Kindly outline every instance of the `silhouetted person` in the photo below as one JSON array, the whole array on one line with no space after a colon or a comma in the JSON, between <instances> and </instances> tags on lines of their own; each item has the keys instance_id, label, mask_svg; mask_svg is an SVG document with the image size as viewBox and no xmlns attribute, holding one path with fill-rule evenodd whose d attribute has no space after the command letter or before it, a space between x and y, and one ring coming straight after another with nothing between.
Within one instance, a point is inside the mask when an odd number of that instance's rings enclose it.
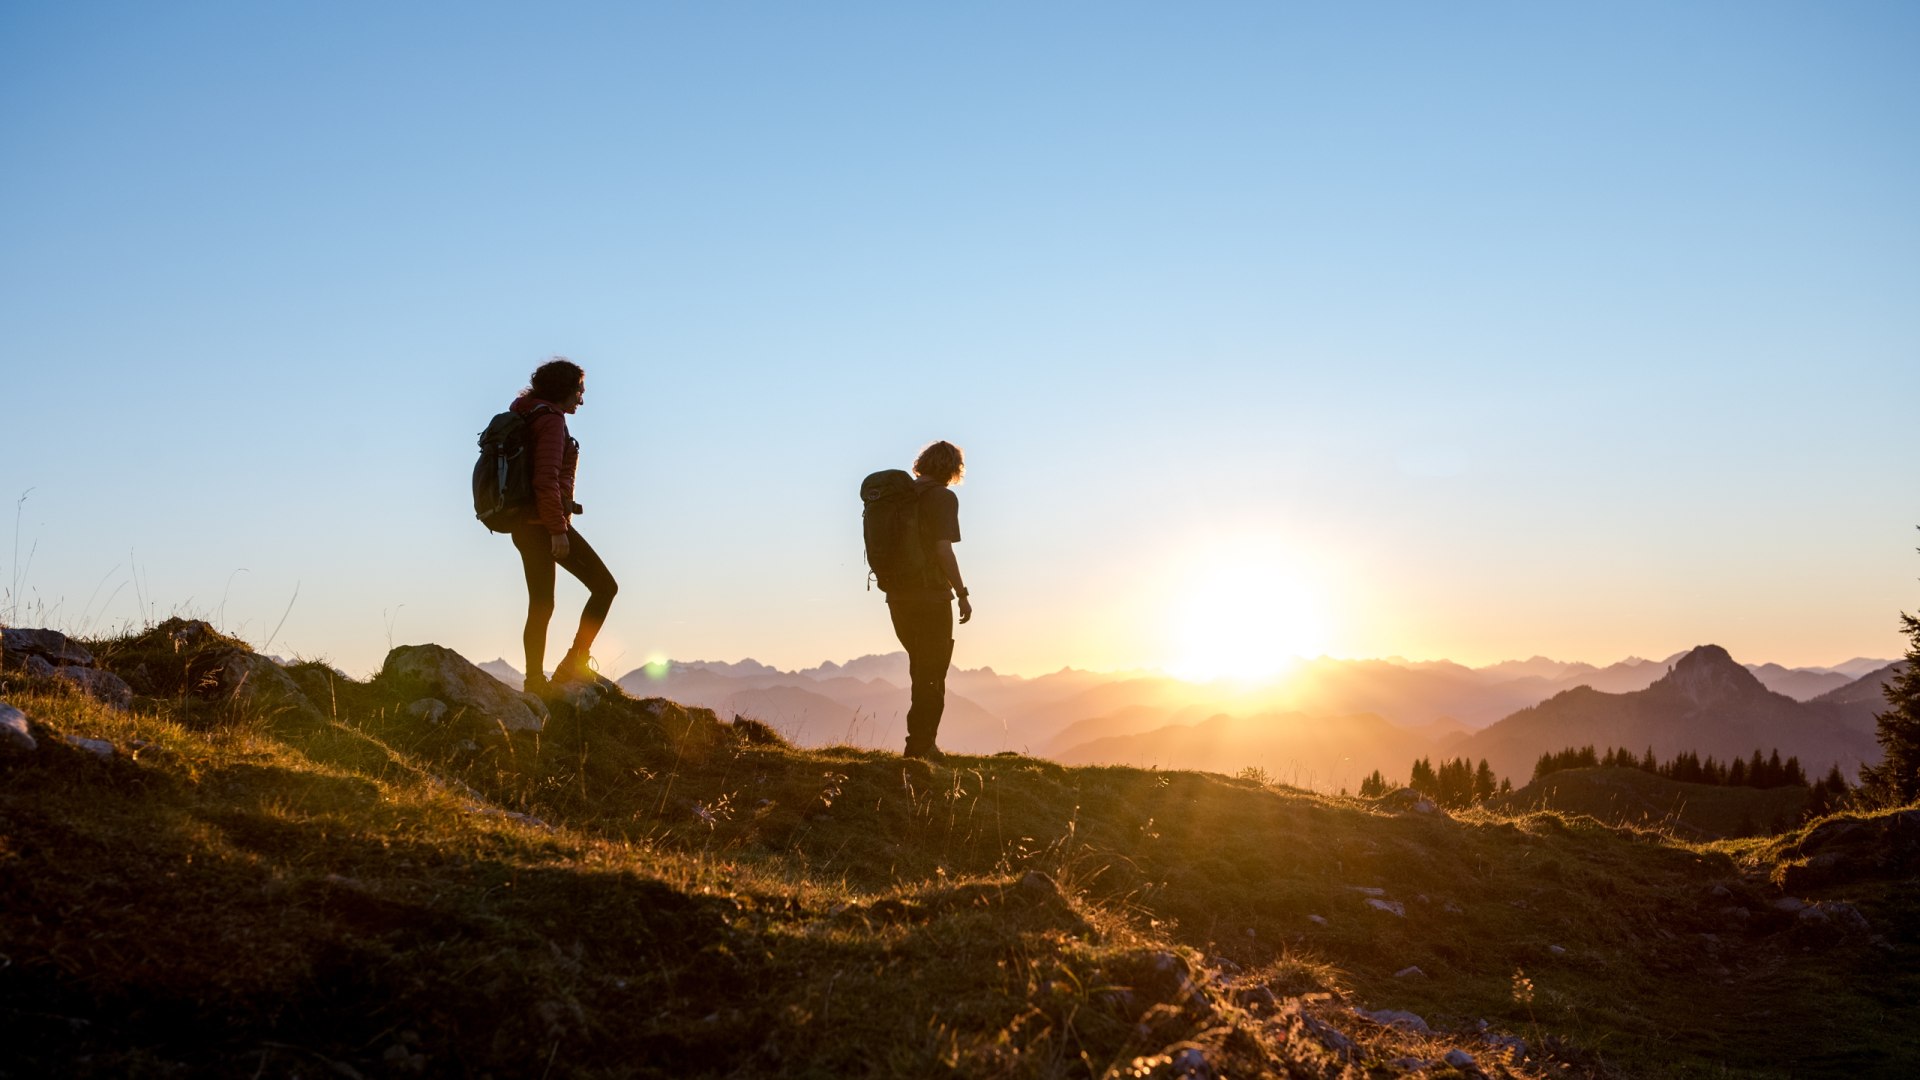
<instances>
[{"instance_id":1,"label":"silhouetted person","mask_svg":"<svg viewBox=\"0 0 1920 1080\"><path fill-rule=\"evenodd\" d=\"M913 466L919 506L920 539L931 573L927 582L908 582L886 593L893 627L910 660L911 702L907 717L906 757L938 758L936 734L943 713L946 677L954 649L952 601L958 596L959 623L969 622L973 610L951 545L961 540L957 496L950 488L965 474L962 450L949 442L939 440L922 450Z\"/></svg>"},{"instance_id":2,"label":"silhouetted person","mask_svg":"<svg viewBox=\"0 0 1920 1080\"><path fill-rule=\"evenodd\" d=\"M512 529L511 538L521 557L529 596L523 638L526 660L526 689L538 693L546 688L544 657L549 623L555 606L555 564L565 568L590 590L573 642L555 669L554 682L595 680L588 661L591 645L606 619L618 585L596 552L571 524L571 515L582 512L573 497L579 445L568 433L566 418L583 404L585 385L583 368L562 357L555 357L535 370L527 386L509 408L529 419L528 442L532 451L533 506L526 521Z\"/></svg>"}]
</instances>

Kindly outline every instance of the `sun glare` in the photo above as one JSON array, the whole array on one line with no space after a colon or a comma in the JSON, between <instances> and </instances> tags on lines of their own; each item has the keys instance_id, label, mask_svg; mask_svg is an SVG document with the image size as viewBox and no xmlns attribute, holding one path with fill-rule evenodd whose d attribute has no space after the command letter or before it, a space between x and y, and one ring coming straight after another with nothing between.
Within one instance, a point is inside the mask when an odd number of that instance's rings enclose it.
<instances>
[{"instance_id":1,"label":"sun glare","mask_svg":"<svg viewBox=\"0 0 1920 1080\"><path fill-rule=\"evenodd\" d=\"M1267 561L1253 555L1213 561L1195 574L1177 598L1169 623L1171 654L1168 670L1180 678L1195 680L1230 679L1251 682L1270 680L1286 672L1301 658L1316 655L1324 649L1325 635L1321 601L1313 584L1277 560Z\"/></svg>"}]
</instances>

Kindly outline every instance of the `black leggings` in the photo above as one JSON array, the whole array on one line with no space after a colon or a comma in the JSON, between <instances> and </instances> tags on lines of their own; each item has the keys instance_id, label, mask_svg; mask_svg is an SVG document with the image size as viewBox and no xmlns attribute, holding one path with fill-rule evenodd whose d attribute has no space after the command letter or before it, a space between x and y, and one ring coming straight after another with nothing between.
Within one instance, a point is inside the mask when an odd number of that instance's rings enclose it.
<instances>
[{"instance_id":1,"label":"black leggings","mask_svg":"<svg viewBox=\"0 0 1920 1080\"><path fill-rule=\"evenodd\" d=\"M555 560L552 556L550 534L542 524L535 523L517 528L510 534L522 560L529 598L523 638L528 677L545 674L544 659L548 626L555 607ZM570 651L584 659L607 616L619 586L599 556L575 529L568 527L569 554L557 562L591 591Z\"/></svg>"}]
</instances>

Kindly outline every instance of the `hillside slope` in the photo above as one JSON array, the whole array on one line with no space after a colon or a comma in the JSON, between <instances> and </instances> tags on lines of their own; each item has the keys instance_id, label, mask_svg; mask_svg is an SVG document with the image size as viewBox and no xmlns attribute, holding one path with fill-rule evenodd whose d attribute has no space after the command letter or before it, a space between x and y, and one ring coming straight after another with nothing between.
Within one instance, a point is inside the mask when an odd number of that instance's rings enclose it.
<instances>
[{"instance_id":1,"label":"hillside slope","mask_svg":"<svg viewBox=\"0 0 1920 1080\"><path fill-rule=\"evenodd\" d=\"M0 1075L1036 1076L1296 1075L1692 1076L1887 1075L1920 1061L1918 858L1826 860L1811 829L1776 843L1703 847L1548 814L1458 819L1195 773L1063 766L1023 757L956 758L939 767L867 750L794 750L757 725L611 691L557 702L539 731L508 733L461 708L437 716L397 665L368 684L340 679L318 663L281 672L302 698L225 691L174 626L93 650L140 691L130 712L98 705L67 680L7 671L0 695L28 715L34 748L0 748ZM1894 817L1847 822L1846 843L1906 827ZM219 671L253 663L222 640Z\"/></svg>"}]
</instances>

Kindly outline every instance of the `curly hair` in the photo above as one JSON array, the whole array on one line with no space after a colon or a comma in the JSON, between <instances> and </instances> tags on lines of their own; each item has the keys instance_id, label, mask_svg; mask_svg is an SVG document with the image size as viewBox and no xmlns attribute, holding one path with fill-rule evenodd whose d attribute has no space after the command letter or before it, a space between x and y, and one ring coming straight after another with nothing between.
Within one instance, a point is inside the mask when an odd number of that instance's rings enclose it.
<instances>
[{"instance_id":1,"label":"curly hair","mask_svg":"<svg viewBox=\"0 0 1920 1080\"><path fill-rule=\"evenodd\" d=\"M585 375L583 368L564 357L554 356L534 370L530 378L530 385L522 391L522 396L531 395L545 401L561 401L579 389L583 383Z\"/></svg>"},{"instance_id":2,"label":"curly hair","mask_svg":"<svg viewBox=\"0 0 1920 1080\"><path fill-rule=\"evenodd\" d=\"M915 460L913 471L918 476L951 485L959 482L964 475L965 469L963 451L957 446L944 440L932 443L923 449Z\"/></svg>"}]
</instances>

